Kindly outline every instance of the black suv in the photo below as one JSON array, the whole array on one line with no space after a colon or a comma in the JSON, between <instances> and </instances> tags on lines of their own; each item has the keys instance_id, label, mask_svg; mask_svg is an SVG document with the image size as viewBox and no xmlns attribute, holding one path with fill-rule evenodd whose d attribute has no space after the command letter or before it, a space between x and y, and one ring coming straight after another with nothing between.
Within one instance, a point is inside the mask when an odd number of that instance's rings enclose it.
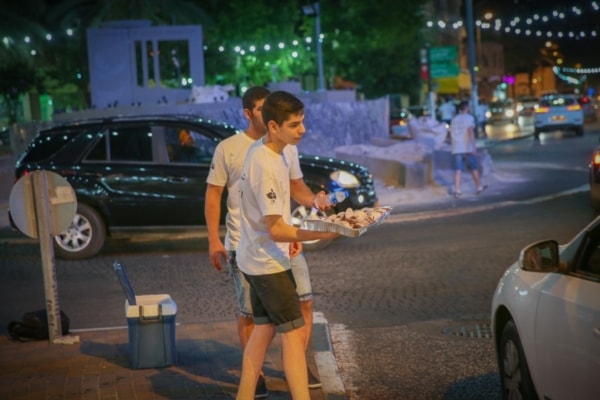
<instances>
[{"instance_id":1,"label":"black suv","mask_svg":"<svg viewBox=\"0 0 600 400\"><path fill-rule=\"evenodd\" d=\"M95 256L102 248L108 235L116 231L132 231L183 228L205 225L204 204L206 181L215 147L223 139L241 132L232 126L204 120L188 115L118 117L64 123L39 132L17 162L15 174L16 179L33 170L50 170L66 178L75 191L77 198L77 212L69 229L55 237L55 255L67 259L80 259ZM331 212L375 206L377 199L371 174L365 166L324 157L302 155L300 160L305 182L314 191L323 190L327 192L346 190L350 195ZM292 213L295 224L300 225L305 217L316 210L294 205ZM306 250L324 247L329 242L317 241L304 243ZM227 208L223 202L222 222Z\"/></svg>"}]
</instances>

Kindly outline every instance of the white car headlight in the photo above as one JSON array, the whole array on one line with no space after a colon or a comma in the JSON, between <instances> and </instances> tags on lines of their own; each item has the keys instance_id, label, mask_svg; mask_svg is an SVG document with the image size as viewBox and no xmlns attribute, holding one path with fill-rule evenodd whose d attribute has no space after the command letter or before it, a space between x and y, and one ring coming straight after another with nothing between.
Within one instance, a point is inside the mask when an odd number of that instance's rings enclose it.
<instances>
[{"instance_id":1,"label":"white car headlight","mask_svg":"<svg viewBox=\"0 0 600 400\"><path fill-rule=\"evenodd\" d=\"M341 187L346 189L360 187L360 182L357 177L350 173L346 171L340 170L336 170L330 174L330 178L335 182Z\"/></svg>"}]
</instances>

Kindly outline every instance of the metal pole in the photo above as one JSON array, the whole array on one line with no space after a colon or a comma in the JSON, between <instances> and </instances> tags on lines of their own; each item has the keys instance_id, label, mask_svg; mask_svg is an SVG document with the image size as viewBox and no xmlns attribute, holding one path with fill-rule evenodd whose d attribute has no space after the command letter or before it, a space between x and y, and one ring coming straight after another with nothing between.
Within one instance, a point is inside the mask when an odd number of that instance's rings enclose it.
<instances>
[{"instance_id":1,"label":"metal pole","mask_svg":"<svg viewBox=\"0 0 600 400\"><path fill-rule=\"evenodd\" d=\"M325 90L324 74L323 65L322 47L321 32L321 24L319 3L317 1L313 6L315 10L316 14L316 21L315 28L316 32L317 50L318 74L318 90L321 91Z\"/></svg>"},{"instance_id":2,"label":"metal pole","mask_svg":"<svg viewBox=\"0 0 600 400\"><path fill-rule=\"evenodd\" d=\"M33 191L38 234L42 259L42 264L47 315L48 319L49 340L52 344L60 341L62 336L62 325L60 317L60 311L53 244L53 238L51 232L51 228L52 212L50 204L48 179L46 171L34 171L32 174L33 186Z\"/></svg>"},{"instance_id":3,"label":"metal pole","mask_svg":"<svg viewBox=\"0 0 600 400\"><path fill-rule=\"evenodd\" d=\"M473 11L473 0L466 0L466 19L468 51L468 60L471 83L471 112L474 116L476 125L475 133L477 137L478 128L477 113L476 113L478 102L478 92L475 69L475 43Z\"/></svg>"},{"instance_id":4,"label":"metal pole","mask_svg":"<svg viewBox=\"0 0 600 400\"><path fill-rule=\"evenodd\" d=\"M426 42L427 62L428 71L427 88L427 100L429 116L432 120L436 119L435 111L434 96L433 92L432 75L431 61L430 52L430 44Z\"/></svg>"}]
</instances>

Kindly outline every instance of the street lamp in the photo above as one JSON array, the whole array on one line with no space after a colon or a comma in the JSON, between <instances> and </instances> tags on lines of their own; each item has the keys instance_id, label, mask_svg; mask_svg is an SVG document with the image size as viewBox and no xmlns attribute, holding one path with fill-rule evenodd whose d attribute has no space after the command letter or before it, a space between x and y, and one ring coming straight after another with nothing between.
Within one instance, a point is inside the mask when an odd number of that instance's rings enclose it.
<instances>
[{"instance_id":1,"label":"street lamp","mask_svg":"<svg viewBox=\"0 0 600 400\"><path fill-rule=\"evenodd\" d=\"M315 26L317 53L318 75L318 90L321 91L325 89L323 66L322 48L321 27L320 14L319 3L315 1L315 3L302 6L302 10L305 16L316 17Z\"/></svg>"}]
</instances>

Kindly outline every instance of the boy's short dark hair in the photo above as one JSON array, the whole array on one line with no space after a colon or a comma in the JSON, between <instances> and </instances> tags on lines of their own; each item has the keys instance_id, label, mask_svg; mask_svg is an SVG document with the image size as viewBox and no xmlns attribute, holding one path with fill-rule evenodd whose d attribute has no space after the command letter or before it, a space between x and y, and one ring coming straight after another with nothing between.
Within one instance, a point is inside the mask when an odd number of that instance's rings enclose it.
<instances>
[{"instance_id":1,"label":"boy's short dark hair","mask_svg":"<svg viewBox=\"0 0 600 400\"><path fill-rule=\"evenodd\" d=\"M304 105L302 101L290 93L283 91L275 91L267 96L263 105L262 112L263 120L266 126L269 121L275 121L280 126L292 115L304 114Z\"/></svg>"},{"instance_id":2,"label":"boy's short dark hair","mask_svg":"<svg viewBox=\"0 0 600 400\"><path fill-rule=\"evenodd\" d=\"M459 111L463 111L464 110L469 106L469 102L467 101L461 101L459 104L458 109Z\"/></svg>"},{"instance_id":3,"label":"boy's short dark hair","mask_svg":"<svg viewBox=\"0 0 600 400\"><path fill-rule=\"evenodd\" d=\"M264 99L271 93L266 87L260 86L255 86L251 87L245 91L242 97L242 103L243 109L247 109L252 110L254 107L257 101Z\"/></svg>"}]
</instances>

